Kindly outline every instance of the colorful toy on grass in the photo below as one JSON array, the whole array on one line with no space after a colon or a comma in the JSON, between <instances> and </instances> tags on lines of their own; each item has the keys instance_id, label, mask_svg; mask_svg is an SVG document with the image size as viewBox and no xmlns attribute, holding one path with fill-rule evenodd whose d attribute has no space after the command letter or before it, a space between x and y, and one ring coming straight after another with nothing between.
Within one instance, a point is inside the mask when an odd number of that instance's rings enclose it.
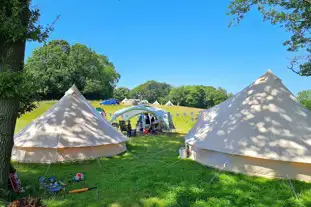
<instances>
[{"instance_id":1,"label":"colorful toy on grass","mask_svg":"<svg viewBox=\"0 0 311 207\"><path fill-rule=\"evenodd\" d=\"M84 174L79 172L73 177L73 181L78 182L83 180L84 178Z\"/></svg>"}]
</instances>

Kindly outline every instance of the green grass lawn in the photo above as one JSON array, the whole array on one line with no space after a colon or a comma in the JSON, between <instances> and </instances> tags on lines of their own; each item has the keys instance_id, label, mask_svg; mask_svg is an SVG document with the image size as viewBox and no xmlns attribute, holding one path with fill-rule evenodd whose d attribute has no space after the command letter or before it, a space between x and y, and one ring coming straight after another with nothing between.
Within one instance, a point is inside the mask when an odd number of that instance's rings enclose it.
<instances>
[{"instance_id":1,"label":"green grass lawn","mask_svg":"<svg viewBox=\"0 0 311 207\"><path fill-rule=\"evenodd\" d=\"M181 107L175 106L171 107L163 106L159 106L159 107L169 111L171 113L173 121L178 132L184 133L188 132L195 122L195 117L199 112L201 109L185 107ZM21 118L17 120L16 129L15 131L18 132L24 127L32 121L43 113L53 105L57 102L55 101L42 101L44 102L40 102L39 107L34 110L30 113L25 114ZM121 105L111 106L101 106L99 105L99 101L91 101L91 105L96 108L96 107L100 107L104 108L107 114L107 119L110 120L111 116L114 112L123 108L130 107L128 106ZM133 117L134 121L132 123L133 127L135 119ZM186 113L186 116L183 114ZM190 114L193 113L193 115Z\"/></svg>"},{"instance_id":2,"label":"green grass lawn","mask_svg":"<svg viewBox=\"0 0 311 207\"><path fill-rule=\"evenodd\" d=\"M69 184L68 189L97 186L97 189L79 194L71 194L61 193L53 195L38 190L37 178L48 170L48 165L36 164L14 164L18 171L26 190L26 195L41 196L45 204L50 207L59 206L112 206L116 207L123 206L174 206L178 206L242 207L261 207L265 206L272 207L311 207L311 184L297 181L291 181L297 195L296 197L287 180L274 180L224 172L203 166L191 160L178 158L178 148L183 145L183 134L176 133L170 135L138 137L130 139L128 143L128 152L115 157L68 164L52 164L45 176L54 176L65 181L71 179L76 172L85 172L86 178L84 182L76 184ZM168 109L172 114L177 129L182 132L188 131L194 123L188 114L185 118L183 113L198 112L198 109L179 107L169 107ZM40 107L31 113L25 115L18 120L16 132L28 123L38 116L51 106L52 102L40 103ZM122 106L104 107L108 114L120 108ZM177 117L176 113L183 114ZM91 103L96 106L96 102Z\"/></svg>"}]
</instances>

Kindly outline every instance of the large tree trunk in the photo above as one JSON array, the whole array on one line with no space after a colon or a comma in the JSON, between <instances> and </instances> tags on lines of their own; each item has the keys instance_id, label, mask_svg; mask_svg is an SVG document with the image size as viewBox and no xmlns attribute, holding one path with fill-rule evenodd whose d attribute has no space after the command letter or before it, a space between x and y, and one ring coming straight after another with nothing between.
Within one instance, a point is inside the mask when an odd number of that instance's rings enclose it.
<instances>
[{"instance_id":1,"label":"large tree trunk","mask_svg":"<svg viewBox=\"0 0 311 207\"><path fill-rule=\"evenodd\" d=\"M13 138L15 127L19 105L19 102L16 100L0 100L0 197L6 198L7 193L8 181L8 176L9 172L10 164L11 153L13 145Z\"/></svg>"},{"instance_id":2,"label":"large tree trunk","mask_svg":"<svg viewBox=\"0 0 311 207\"><path fill-rule=\"evenodd\" d=\"M6 198L8 186L8 179L10 164L11 153L14 142L13 140L16 121L18 115L19 105L19 97L8 98L0 94L0 157L0 197ZM0 53L0 74L5 71L9 71L13 74L17 72L22 72L24 65L25 41L20 41L20 42L7 45L3 44L2 50ZM17 86L21 83L15 83Z\"/></svg>"},{"instance_id":3,"label":"large tree trunk","mask_svg":"<svg viewBox=\"0 0 311 207\"><path fill-rule=\"evenodd\" d=\"M12 84L18 87L14 88L5 87L5 94L0 94L0 198L7 198L8 190L8 186L10 163L12 149L14 142L13 138L20 103L19 94L13 92L20 87L21 87L19 81ZM0 33L0 77L4 73L10 72L13 76L23 72L24 64L25 45L26 45L27 34L20 36L20 34L10 35L2 31L4 33ZM18 26L28 28L29 17L29 0L19 0L20 13L19 17L22 24ZM12 2L0 0L0 9L6 12L1 14L10 18L12 17L12 6L16 6L16 4L12 4ZM13 94L8 95L11 90ZM11 37L17 37L15 39Z\"/></svg>"},{"instance_id":4,"label":"large tree trunk","mask_svg":"<svg viewBox=\"0 0 311 207\"><path fill-rule=\"evenodd\" d=\"M20 87L22 87L18 81L12 84L18 87L14 88L5 87L5 93L0 95L0 197L5 198L8 193L8 184L11 153L14 142L13 137L20 103L19 94L13 92ZM0 33L0 77L4 73L11 72L12 77L23 72L24 64L24 58L27 35L26 33L22 35L18 34L11 34L15 31L2 31L3 33ZM30 16L29 5L30 0L18 0L20 4L13 3L7 0L3 1L0 0L0 10L5 12L1 14L9 18L16 18L11 16L15 13L11 7L18 5L20 14L17 18L21 20L21 25L15 25L18 27L22 27L26 28L25 33L27 30ZM8 94L11 90L12 94L8 95ZM13 24L16 22L12 20ZM8 34L4 33L8 32Z\"/></svg>"}]
</instances>

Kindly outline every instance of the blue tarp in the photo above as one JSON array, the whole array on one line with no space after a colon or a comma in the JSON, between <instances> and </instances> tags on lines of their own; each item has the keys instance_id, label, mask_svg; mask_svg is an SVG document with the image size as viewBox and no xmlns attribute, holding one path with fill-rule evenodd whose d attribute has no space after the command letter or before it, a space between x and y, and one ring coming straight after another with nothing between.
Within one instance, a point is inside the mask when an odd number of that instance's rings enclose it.
<instances>
[{"instance_id":1,"label":"blue tarp","mask_svg":"<svg viewBox=\"0 0 311 207\"><path fill-rule=\"evenodd\" d=\"M119 101L116 99L107 99L109 100L105 100L101 102L100 101L100 105L115 105L119 104Z\"/></svg>"}]
</instances>

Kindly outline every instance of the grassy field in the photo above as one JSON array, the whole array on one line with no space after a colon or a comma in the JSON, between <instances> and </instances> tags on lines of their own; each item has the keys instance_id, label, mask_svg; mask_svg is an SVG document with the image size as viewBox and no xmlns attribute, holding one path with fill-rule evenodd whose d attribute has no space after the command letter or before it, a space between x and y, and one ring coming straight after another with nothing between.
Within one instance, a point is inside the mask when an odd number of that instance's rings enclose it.
<instances>
[{"instance_id":1,"label":"grassy field","mask_svg":"<svg viewBox=\"0 0 311 207\"><path fill-rule=\"evenodd\" d=\"M50 207L59 206L88 206L92 207L103 206L112 206L116 207L125 206L144 206L148 207L161 206L180 206L239 207L243 206L248 207L297 207L301 206L306 207L311 206L311 184L292 180L293 189L286 180L274 180L223 172L203 166L191 160L178 158L178 148L183 145L183 133L189 130L193 124L191 112L197 113L200 109L195 109L179 107L170 107L166 108L173 114L174 121L179 133L169 135L138 137L131 139L128 143L128 152L118 156L69 164L52 164L48 170L48 165L30 164L15 164L26 190L26 195L42 196L45 204ZM65 181L70 180L76 172L85 172L86 178L83 183L75 184L69 184L68 189L97 186L97 190L76 194L61 193L53 195L38 190L37 178L47 172L46 176L54 176ZM31 113L25 115L18 120L16 131L19 130L50 107L54 102L45 102L40 104L40 107ZM108 114L120 108L120 106L104 107ZM97 106L97 102L92 102L92 106ZM187 116L182 115L187 112ZM16 196L12 195L12 199Z\"/></svg>"},{"instance_id":2,"label":"grassy field","mask_svg":"<svg viewBox=\"0 0 311 207\"><path fill-rule=\"evenodd\" d=\"M178 132L183 133L184 133L188 132L195 122L195 118L201 109L185 107L180 107L174 106L172 107L162 106L160 107L171 112L172 117ZM55 101L43 101L45 102L40 102L39 107L34 110L30 113L28 113L22 116L17 122L15 131L17 132L19 131L33 120L39 116L57 102ZM92 101L91 104L94 107L102 107L106 111L108 120L110 119L112 114L116 111L123 108L128 107L123 105L101 106L99 105L99 101ZM134 123L133 121L133 125L134 127ZM190 114L193 113L193 115Z\"/></svg>"}]
</instances>

